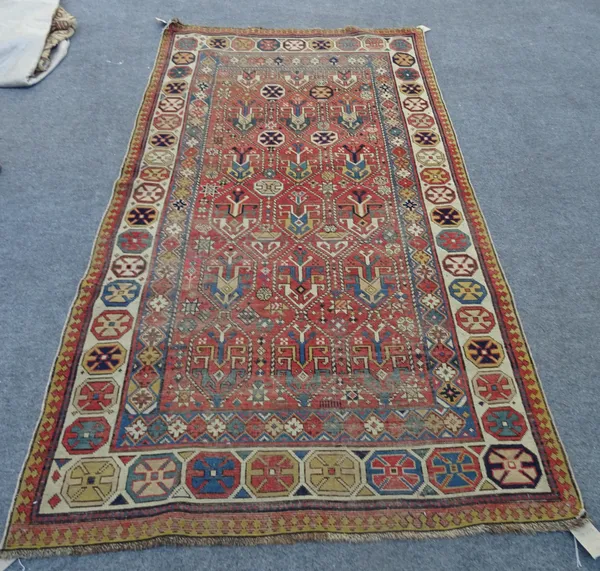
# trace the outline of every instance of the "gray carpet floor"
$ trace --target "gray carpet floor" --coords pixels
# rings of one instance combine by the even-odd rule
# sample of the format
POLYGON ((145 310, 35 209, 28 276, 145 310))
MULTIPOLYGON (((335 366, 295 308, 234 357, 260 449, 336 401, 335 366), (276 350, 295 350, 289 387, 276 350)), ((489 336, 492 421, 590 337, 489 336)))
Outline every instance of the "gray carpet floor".
MULTIPOLYGON (((18 476, 36 422, 66 315, 87 263, 98 224, 110 197, 159 42, 160 28, 153 17, 217 26, 311 27, 428 25, 428 47, 475 187, 514 294, 555 420, 568 452, 591 517, 600 523, 598 388, 598 342, 600 330, 598 217, 599 213, 600 79, 598 64, 600 5, 597 0, 436 0, 420 1, 368 0, 282 2, 278 0, 229 1, 111 0, 80 2, 65 0, 64 5, 80 22, 67 59, 46 80, 29 90, 0 90, 0 304, 0 528, 5 520, 18 476)), ((26 570, 73 570, 224 569, 235 571, 338 569, 364 570, 575 569, 573 538, 566 532, 531 536, 507 535, 413 542, 402 541, 356 544, 310 544, 249 548, 173 548, 82 557, 26 560, 26 570)), ((584 569, 600 569, 600 563, 581 553, 584 569)))

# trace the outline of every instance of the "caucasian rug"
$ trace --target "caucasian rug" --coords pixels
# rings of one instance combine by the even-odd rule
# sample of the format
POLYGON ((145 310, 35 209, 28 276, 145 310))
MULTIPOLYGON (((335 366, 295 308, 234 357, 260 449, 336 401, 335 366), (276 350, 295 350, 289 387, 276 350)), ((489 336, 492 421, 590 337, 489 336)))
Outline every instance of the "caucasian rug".
POLYGON ((582 502, 549 413, 508 289, 478 206, 430 63, 421 29, 321 30, 212 29, 174 24, 166 28, 122 170, 64 333, 39 426, 16 495, 2 554, 10 556, 129 549, 161 544, 252 544, 303 540, 440 536, 474 532, 559 530, 577 526, 583 519, 582 502))

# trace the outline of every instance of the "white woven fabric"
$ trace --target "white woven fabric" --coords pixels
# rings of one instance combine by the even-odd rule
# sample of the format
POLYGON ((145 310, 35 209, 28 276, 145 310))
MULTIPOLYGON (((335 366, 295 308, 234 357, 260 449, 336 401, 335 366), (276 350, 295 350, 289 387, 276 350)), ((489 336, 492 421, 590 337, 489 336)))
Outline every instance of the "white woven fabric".
POLYGON ((59 5, 59 0, 0 0, 0 87, 24 87, 36 84, 49 74, 67 54, 69 44, 68 40, 62 41, 52 52, 50 65, 47 70, 34 76, 33 74, 40 59, 46 40, 49 33, 53 15, 59 5))

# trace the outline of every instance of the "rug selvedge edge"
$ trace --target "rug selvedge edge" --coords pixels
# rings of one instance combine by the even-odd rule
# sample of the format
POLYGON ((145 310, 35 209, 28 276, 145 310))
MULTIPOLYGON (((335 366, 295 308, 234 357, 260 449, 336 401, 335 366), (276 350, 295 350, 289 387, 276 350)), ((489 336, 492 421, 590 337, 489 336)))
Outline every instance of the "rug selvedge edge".
POLYGON ((44 393, 44 399, 38 419, 20 471, 18 483, 10 505, 0 547, 0 556, 5 552, 11 527, 16 517, 17 508, 22 504, 21 493, 26 491, 26 478, 35 466, 42 466, 47 457, 48 448, 38 443, 38 437, 45 421, 56 423, 57 411, 51 411, 51 399, 56 391, 62 391, 57 397, 59 403, 66 386, 59 386, 62 375, 58 375, 59 365, 65 366, 65 360, 68 364, 67 371, 73 364, 73 351, 68 347, 77 341, 70 341, 69 336, 82 333, 77 326, 77 316, 89 309, 93 302, 93 297, 90 291, 96 283, 94 278, 101 269, 103 262, 102 253, 108 251, 111 233, 118 221, 118 214, 122 211, 134 177, 134 169, 141 152, 142 136, 149 122, 148 114, 149 104, 159 89, 159 81, 165 65, 164 59, 173 30, 174 21, 168 24, 163 30, 152 68, 139 106, 118 177, 115 181, 109 201, 103 214, 95 236, 86 271, 79 284, 62 331, 58 348, 44 393), (37 454, 43 454, 42 459, 35 462, 33 457, 37 454))
MULTIPOLYGON (((566 467, 567 485, 564 491, 572 491, 580 506, 579 513, 574 517, 579 518, 585 514, 581 493, 573 475, 571 465, 568 459, 564 445, 559 435, 540 379, 525 336, 523 326, 517 310, 512 291, 506 278, 479 202, 470 180, 454 127, 448 113, 447 108, 440 90, 425 40, 425 33, 419 29, 417 35, 417 47, 423 58, 423 65, 426 72, 425 77, 436 99, 436 109, 442 121, 441 125, 445 135, 444 140, 447 144, 452 144, 449 154, 454 164, 454 171, 460 184, 460 196, 464 198, 470 215, 474 232, 478 238, 478 244, 486 247, 482 252, 488 273, 492 280, 497 298, 501 302, 497 307, 507 327, 512 326, 514 333, 507 339, 516 357, 518 351, 525 352, 518 362, 524 381, 528 383, 525 395, 536 414, 535 422, 540 430, 540 437, 549 457, 552 457, 547 446, 554 445, 561 464, 566 467), (541 421, 545 422, 548 435, 541 434, 541 421), (534 402, 534 397, 541 399, 541 407, 534 402)), ((553 464, 550 468, 554 471, 558 468, 553 464)))

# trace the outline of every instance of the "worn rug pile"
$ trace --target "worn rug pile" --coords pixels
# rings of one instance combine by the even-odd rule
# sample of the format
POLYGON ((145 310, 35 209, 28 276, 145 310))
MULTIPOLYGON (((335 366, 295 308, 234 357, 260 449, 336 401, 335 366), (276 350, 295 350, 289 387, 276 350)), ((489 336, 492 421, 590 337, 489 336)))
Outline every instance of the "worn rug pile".
POLYGON ((446 536, 477 532, 565 530, 581 523, 584 509, 544 398, 505 282, 478 206, 429 61, 422 29, 317 31, 201 28, 173 22, 166 28, 122 170, 64 333, 39 426, 17 491, 2 553, 8 556, 132 549, 159 544, 252 544, 303 540, 446 536))

